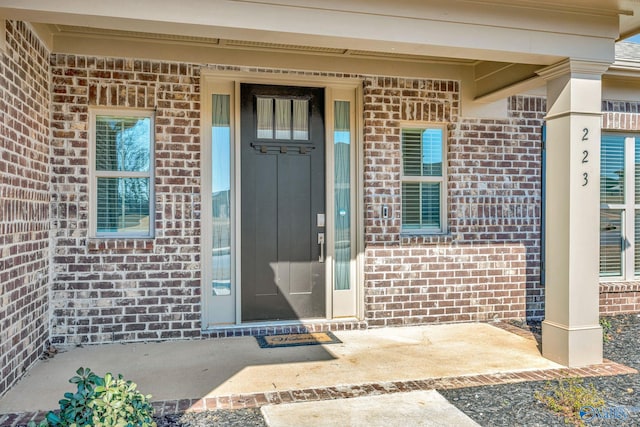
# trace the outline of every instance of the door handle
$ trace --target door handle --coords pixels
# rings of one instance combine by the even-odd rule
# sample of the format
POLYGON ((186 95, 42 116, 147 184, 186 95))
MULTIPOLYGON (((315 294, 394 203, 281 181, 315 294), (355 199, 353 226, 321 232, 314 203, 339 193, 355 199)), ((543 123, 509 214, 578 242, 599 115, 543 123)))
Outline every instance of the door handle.
POLYGON ((320 250, 319 261, 320 263, 324 263, 324 259, 325 237, 325 233, 323 232, 319 232, 317 236, 318 238, 318 243, 320 246, 320 250))

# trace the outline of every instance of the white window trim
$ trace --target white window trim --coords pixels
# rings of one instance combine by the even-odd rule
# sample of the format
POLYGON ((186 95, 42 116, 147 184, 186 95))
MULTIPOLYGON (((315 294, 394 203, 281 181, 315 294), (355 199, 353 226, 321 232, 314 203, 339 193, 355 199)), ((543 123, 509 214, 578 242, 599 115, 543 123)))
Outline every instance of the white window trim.
POLYGON ((88 152, 90 185, 89 198, 89 237, 100 239, 150 239, 155 238, 155 110, 119 108, 89 108, 89 148, 88 152), (145 117, 150 119, 150 135, 149 172, 120 171, 97 171, 95 167, 96 131, 95 125, 97 116, 145 117), (150 185, 149 192, 149 233, 97 233, 97 179, 104 178, 149 178, 150 185))
POLYGON ((404 228, 404 224, 401 225, 401 235, 442 235, 448 233, 448 129, 445 123, 414 121, 404 121, 399 124, 401 133, 400 136, 400 148, 401 160, 400 164, 401 170, 401 181, 400 186, 406 182, 436 182, 441 183, 441 193, 440 220, 441 226, 439 230, 423 228, 418 228, 410 229, 404 228), (408 176, 404 175, 402 148, 402 129, 426 129, 432 128, 441 129, 443 134, 442 155, 443 162, 442 169, 442 177, 424 176, 408 176))

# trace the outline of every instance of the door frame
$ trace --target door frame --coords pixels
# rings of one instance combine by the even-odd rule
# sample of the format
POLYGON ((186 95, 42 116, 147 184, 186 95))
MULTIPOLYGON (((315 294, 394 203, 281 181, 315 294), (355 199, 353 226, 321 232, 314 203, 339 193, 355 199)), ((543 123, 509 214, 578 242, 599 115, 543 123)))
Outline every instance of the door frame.
POLYGON ((325 89, 325 152, 326 260, 325 264, 326 308, 325 320, 345 319, 364 319, 364 213, 362 125, 363 109, 362 80, 353 78, 319 77, 235 71, 228 72, 202 69, 201 74, 201 277, 202 330, 242 324, 241 299, 241 226, 238 214, 240 210, 241 173, 240 168, 241 157, 240 150, 240 87, 242 83, 269 85, 316 87, 325 89), (229 94, 230 104, 231 150, 230 181, 231 205, 230 209, 231 227, 231 280, 233 284, 231 294, 226 296, 212 296, 211 291, 211 281, 212 273, 211 262, 206 261, 211 257, 212 229, 210 222, 203 220, 212 216, 211 191, 211 150, 212 94, 229 94), (351 288, 345 291, 335 290, 333 285, 335 208, 334 197, 334 153, 333 149, 334 105, 335 100, 350 101, 350 116, 353 120, 351 142, 351 225, 352 229, 351 288))

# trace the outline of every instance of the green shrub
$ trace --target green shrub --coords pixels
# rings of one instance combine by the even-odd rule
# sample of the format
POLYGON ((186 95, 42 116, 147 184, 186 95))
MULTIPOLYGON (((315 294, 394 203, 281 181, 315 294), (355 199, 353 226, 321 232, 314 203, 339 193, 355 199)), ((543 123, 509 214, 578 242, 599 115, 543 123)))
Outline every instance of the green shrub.
POLYGON ((612 339, 611 334, 612 329, 612 325, 609 319, 607 318, 600 318, 599 322, 601 327, 602 327, 603 333, 603 341, 606 342, 610 341, 612 339))
POLYGON ((585 426, 584 422, 580 417, 580 410, 585 407, 600 408, 606 403, 600 392, 591 383, 588 387, 582 386, 583 380, 578 378, 570 378, 566 380, 561 380, 556 384, 547 382, 543 391, 536 391, 535 398, 546 405, 549 409, 564 416, 565 422, 580 426, 585 426))
POLYGON ((156 423, 152 420, 153 408, 149 402, 150 395, 145 396, 136 390, 136 384, 126 380, 120 375, 116 378, 108 372, 103 378, 98 376, 89 369, 80 367, 76 372, 77 375, 71 378, 69 382, 76 385, 77 389, 75 393, 65 393, 64 398, 59 401, 60 407, 59 413, 49 412, 40 427, 48 426, 53 427, 108 426, 119 427, 155 427, 156 423))

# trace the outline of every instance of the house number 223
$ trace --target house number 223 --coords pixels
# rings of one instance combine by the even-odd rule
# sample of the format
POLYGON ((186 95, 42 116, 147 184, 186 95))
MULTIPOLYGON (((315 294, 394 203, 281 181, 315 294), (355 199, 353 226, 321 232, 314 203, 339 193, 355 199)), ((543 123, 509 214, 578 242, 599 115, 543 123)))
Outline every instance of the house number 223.
MULTIPOLYGON (((589 163, 589 152, 586 148, 582 152, 582 159, 581 164, 585 164, 589 163)), ((581 142, 588 142, 589 138, 589 129, 585 127, 582 130, 582 135, 581 142)), ((589 176, 588 172, 582 172, 582 186, 584 187, 588 185, 589 181, 589 176)))

